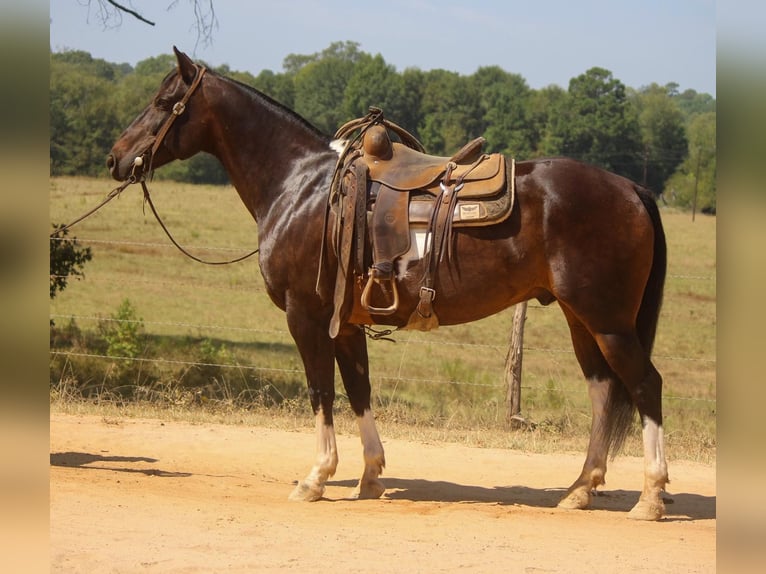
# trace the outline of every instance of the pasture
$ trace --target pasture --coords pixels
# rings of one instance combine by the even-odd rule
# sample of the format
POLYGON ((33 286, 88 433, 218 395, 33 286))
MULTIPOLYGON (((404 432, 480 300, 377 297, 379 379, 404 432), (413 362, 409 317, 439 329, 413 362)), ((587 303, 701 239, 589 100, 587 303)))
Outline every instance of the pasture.
MULTIPOLYGON (((288 426, 312 426, 300 359, 285 324, 284 316, 266 296, 256 258, 228 266, 204 266, 185 257, 170 244, 149 210, 143 211, 140 188, 135 185, 69 233, 92 250, 93 260, 85 266, 85 280, 75 280, 51 302, 50 398, 56 408, 69 411, 93 408, 180 418, 211 417, 225 422, 278 421, 288 426), (135 352, 119 354, 107 341, 138 326, 134 334, 135 352)), ((555 304, 545 307, 531 300, 525 329, 521 415, 532 424, 524 431, 506 431, 504 369, 513 309, 472 324, 442 328, 430 333, 400 331, 369 344, 374 406, 382 435, 538 451, 585 449, 590 421, 589 399, 571 345, 565 320, 555 304)), ((662 209, 669 259, 665 296, 654 353, 656 365, 664 377, 664 406, 668 458, 712 462, 716 455, 716 219, 662 209)), ((256 226, 232 188, 159 182, 149 183, 156 206, 178 241, 197 256, 227 260, 257 247, 256 226)), ((50 221, 66 223, 97 204, 115 184, 107 179, 51 178, 50 183, 50 221)), ((337 403, 339 432, 353 422, 342 396, 337 403)), ((624 447, 629 454, 641 454, 638 432, 624 447)))

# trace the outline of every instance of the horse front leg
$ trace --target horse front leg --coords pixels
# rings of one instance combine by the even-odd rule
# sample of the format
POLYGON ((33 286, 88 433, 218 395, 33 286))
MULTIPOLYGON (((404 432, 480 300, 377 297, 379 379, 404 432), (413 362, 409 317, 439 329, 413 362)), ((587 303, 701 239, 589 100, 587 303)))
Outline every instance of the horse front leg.
POLYGON ((367 348, 364 331, 356 325, 346 325, 340 330, 335 343, 335 356, 352 409, 356 415, 363 449, 364 469, 358 484, 351 494, 351 498, 370 499, 378 498, 385 492, 385 487, 379 479, 385 465, 384 449, 380 440, 371 408, 371 388, 370 384, 367 348))
POLYGON ((327 325, 312 321, 306 313, 288 313, 288 326, 295 341, 304 364, 311 406, 315 416, 316 444, 316 457, 314 465, 305 479, 299 482, 289 497, 292 500, 313 502, 319 500, 323 496, 327 480, 334 475, 338 464, 338 454, 333 422, 334 385, 333 342, 327 333, 327 325))

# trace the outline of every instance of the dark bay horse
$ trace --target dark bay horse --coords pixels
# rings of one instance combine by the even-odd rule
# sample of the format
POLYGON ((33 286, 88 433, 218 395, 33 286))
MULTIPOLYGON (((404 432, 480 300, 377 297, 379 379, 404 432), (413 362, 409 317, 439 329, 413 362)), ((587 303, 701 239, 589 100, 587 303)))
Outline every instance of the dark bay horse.
MULTIPOLYGON (((666 243, 658 210, 651 193, 620 176, 566 158, 517 162, 515 175, 516 204, 507 220, 489 227, 463 228, 455 230, 452 288, 442 290, 433 305, 442 326, 474 321, 534 297, 544 304, 557 301, 568 323, 576 356, 586 379, 592 404, 592 425, 589 445, 582 471, 558 506, 585 509, 590 503, 593 490, 604 484, 608 452, 620 446, 638 411, 643 430, 645 466, 643 490, 629 517, 656 521, 665 513, 661 493, 669 479, 664 451, 661 397, 662 379, 650 359, 663 292, 666 268, 666 243)), ((270 299, 286 313, 287 323, 304 363, 311 405, 316 417, 317 452, 313 467, 290 495, 294 499, 313 501, 322 497, 327 479, 335 473, 338 459, 333 423, 335 361, 357 419, 363 446, 364 470, 353 495, 362 498, 380 497, 385 489, 379 478, 385 463, 383 448, 371 412, 368 361, 364 324, 405 325, 418 299, 417 272, 399 279, 400 310, 378 321, 355 305, 334 339, 329 334, 337 257, 326 238, 331 232, 324 224, 329 188, 339 154, 330 138, 290 110, 253 89, 197 65, 176 49, 178 67, 164 79, 155 98, 122 134, 106 160, 113 178, 122 181, 145 176, 150 170, 203 151, 218 157, 257 225, 261 270, 270 299)))

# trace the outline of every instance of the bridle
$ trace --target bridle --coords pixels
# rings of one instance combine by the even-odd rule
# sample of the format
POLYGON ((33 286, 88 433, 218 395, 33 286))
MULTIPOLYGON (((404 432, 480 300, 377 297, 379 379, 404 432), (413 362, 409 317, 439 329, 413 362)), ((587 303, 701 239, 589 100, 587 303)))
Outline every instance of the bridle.
POLYGON ((142 171, 142 178, 144 172, 151 172, 151 168, 154 156, 159 148, 162 144, 168 132, 177 118, 179 118, 186 110, 186 106, 189 100, 200 84, 207 70, 205 66, 200 66, 192 83, 181 99, 173 105, 172 109, 170 114, 158 131, 150 148, 149 148, 134 160, 134 168, 131 177, 135 177, 134 174, 137 160, 139 160, 137 165, 142 166, 145 162, 144 156, 149 155, 148 169, 142 171))
POLYGON ((223 265, 235 263, 246 259, 258 253, 258 248, 242 256, 230 260, 220 261, 210 261, 202 259, 190 253, 175 240, 158 213, 154 205, 146 183, 146 174, 152 172, 153 159, 156 153, 176 119, 180 117, 186 110, 187 103, 200 84, 207 70, 205 66, 200 66, 192 83, 182 98, 173 105, 171 112, 154 137, 151 146, 133 160, 131 172, 127 179, 119 186, 111 191, 101 203, 73 221, 66 225, 58 227, 50 237, 55 238, 68 229, 94 213, 132 184, 140 183, 144 198, 161 227, 174 246, 180 250, 183 254, 195 261, 209 265, 223 265), (136 176, 137 168, 141 168, 140 173, 136 176))

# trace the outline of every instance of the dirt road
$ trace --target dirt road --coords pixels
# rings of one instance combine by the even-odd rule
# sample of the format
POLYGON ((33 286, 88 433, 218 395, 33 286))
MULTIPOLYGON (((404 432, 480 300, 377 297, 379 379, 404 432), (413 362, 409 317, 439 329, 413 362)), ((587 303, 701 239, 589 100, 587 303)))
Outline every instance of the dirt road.
POLYGON ((436 572, 604 573, 657 572, 690 573, 715 571, 716 515, 715 467, 671 461, 668 517, 660 523, 636 523, 625 518, 641 486, 642 461, 619 456, 609 467, 606 494, 595 499, 593 511, 566 511, 555 508, 562 490, 579 472, 583 455, 530 455, 512 451, 384 440, 388 465, 383 478, 388 489, 382 500, 344 500, 362 469, 359 438, 339 435, 340 465, 321 502, 297 503, 286 500, 296 481, 307 473, 313 460, 313 434, 258 428, 51 414, 50 521, 51 519, 51 572, 136 573, 256 573, 289 570, 295 572, 431 573, 436 572))

